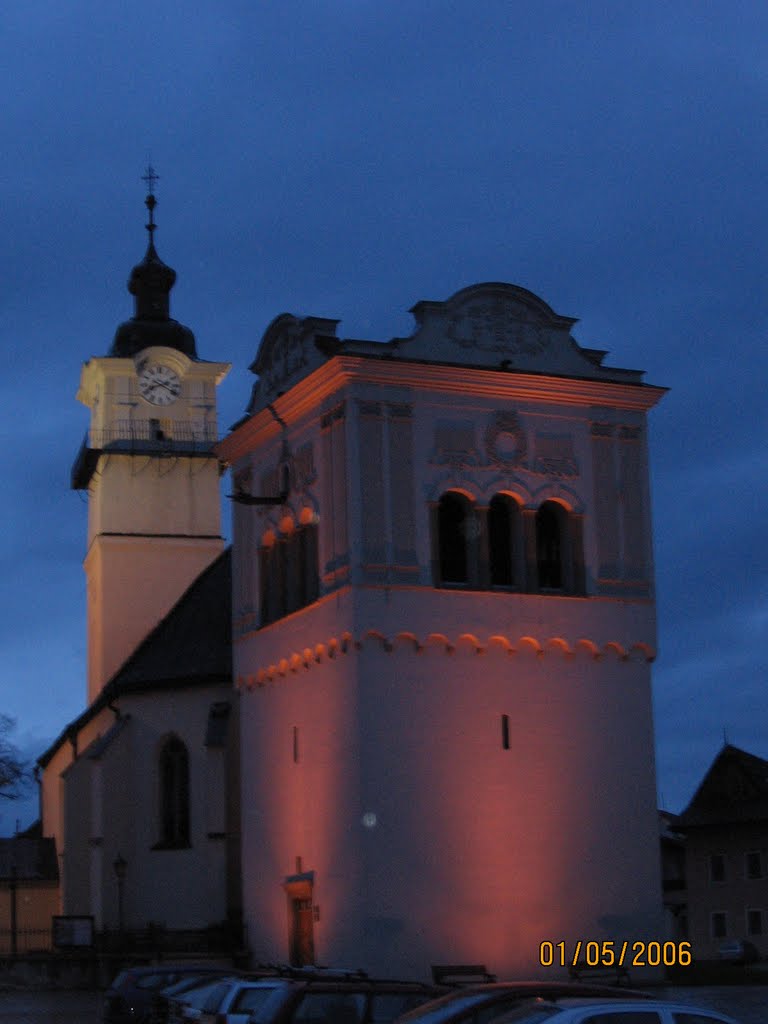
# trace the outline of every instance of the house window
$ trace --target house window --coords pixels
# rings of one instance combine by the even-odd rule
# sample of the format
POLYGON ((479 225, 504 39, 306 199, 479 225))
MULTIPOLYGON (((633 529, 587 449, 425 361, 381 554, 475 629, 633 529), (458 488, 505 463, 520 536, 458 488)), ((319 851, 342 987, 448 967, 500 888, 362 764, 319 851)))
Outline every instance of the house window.
POLYGON ((710 917, 711 935, 712 939, 721 939, 726 937, 727 933, 727 922, 726 913, 722 911, 712 912, 710 917))
POLYGON ((488 541, 490 568, 490 581, 492 586, 512 586, 515 582, 515 543, 517 530, 518 508, 514 500, 505 495, 496 494, 491 501, 488 512, 488 541))
POLYGON ((189 846, 190 836, 189 813, 189 764, 187 748, 177 736, 171 736, 164 742, 159 755, 159 846, 166 848, 176 848, 189 846))
POLYGON ((751 936, 762 936, 763 932, 762 915, 762 910, 756 909, 748 909, 746 913, 747 923, 747 934, 751 936))
POLYGON ((724 883, 726 880, 726 873, 725 858, 723 854, 718 853, 711 854, 709 859, 710 883, 724 883))
POLYGON ((760 851, 751 851, 746 853, 745 858, 745 873, 747 879, 760 879, 763 877, 762 864, 762 856, 760 851))
POLYGON ((564 562, 565 532, 565 518, 564 509, 557 502, 547 501, 540 506, 536 516, 536 549, 538 584, 540 589, 552 590, 563 589, 565 584, 564 562))
POLYGON ((441 497, 437 510, 439 577, 440 584, 467 584, 469 579, 468 537, 470 532, 470 506, 468 500, 463 496, 454 492, 448 492, 441 497))

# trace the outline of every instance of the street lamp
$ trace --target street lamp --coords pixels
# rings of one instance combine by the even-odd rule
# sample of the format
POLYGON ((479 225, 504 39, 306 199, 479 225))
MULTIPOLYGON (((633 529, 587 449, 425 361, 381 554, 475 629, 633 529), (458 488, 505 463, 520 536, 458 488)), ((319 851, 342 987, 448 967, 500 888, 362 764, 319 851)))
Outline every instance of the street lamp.
POLYGON ((124 885, 127 869, 127 862, 119 852, 113 864, 114 872, 117 880, 118 892, 118 924, 120 936, 122 938, 124 927, 124 904, 123 900, 124 890, 124 885))

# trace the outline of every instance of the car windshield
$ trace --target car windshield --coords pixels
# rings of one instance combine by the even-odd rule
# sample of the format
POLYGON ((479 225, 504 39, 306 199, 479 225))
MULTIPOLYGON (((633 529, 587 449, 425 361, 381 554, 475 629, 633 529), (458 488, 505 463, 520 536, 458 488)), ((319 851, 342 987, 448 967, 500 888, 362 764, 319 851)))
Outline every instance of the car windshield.
POLYGON ((200 1010, 207 1003, 209 998, 213 1002, 215 998, 215 1007, 218 1008, 221 997, 228 989, 231 982, 222 981, 220 978, 215 981, 202 983, 196 988, 189 990, 181 995, 180 1001, 187 1005, 200 1010), (220 994, 216 990, 220 990, 220 994))
POLYGON ((496 1019, 505 1024, 535 1024, 558 1015, 563 1008, 549 1004, 543 1004, 539 1005, 526 1002, 504 1014, 503 1017, 497 1015, 496 1019))
POLYGON ((207 975, 192 975, 184 978, 163 989, 162 994, 167 997, 174 997, 191 989, 193 989, 201 985, 210 984, 217 980, 219 976, 214 972, 207 975))

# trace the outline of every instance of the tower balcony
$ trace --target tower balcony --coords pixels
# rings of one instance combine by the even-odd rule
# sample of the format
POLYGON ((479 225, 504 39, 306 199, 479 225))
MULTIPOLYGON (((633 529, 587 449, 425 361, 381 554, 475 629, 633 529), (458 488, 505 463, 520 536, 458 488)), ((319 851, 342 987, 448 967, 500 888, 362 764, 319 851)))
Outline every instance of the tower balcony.
POLYGON ((85 436, 71 471, 71 488, 77 490, 87 489, 100 457, 107 454, 164 458, 173 457, 215 458, 214 448, 218 440, 215 425, 174 421, 166 418, 152 418, 145 421, 116 420, 110 427, 102 429, 91 429, 85 436))

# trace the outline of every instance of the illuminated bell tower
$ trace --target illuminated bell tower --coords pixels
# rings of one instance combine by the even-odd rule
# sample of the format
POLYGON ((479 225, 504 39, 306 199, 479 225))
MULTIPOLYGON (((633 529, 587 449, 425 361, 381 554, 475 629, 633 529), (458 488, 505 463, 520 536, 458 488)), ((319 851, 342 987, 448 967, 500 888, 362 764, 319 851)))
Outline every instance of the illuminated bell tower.
POLYGON ((176 278, 175 271, 161 261, 154 246, 155 175, 150 166, 146 175, 149 243, 144 258, 132 271, 127 288, 135 298, 135 316, 118 327, 108 356, 91 358, 83 365, 77 398, 91 410, 90 429, 72 471, 72 488, 88 491, 89 518, 87 551, 84 563, 87 580, 88 665, 88 699, 91 703, 124 661, 224 547, 220 523, 219 464, 213 448, 217 439, 216 390, 231 364, 199 360, 193 332, 169 316, 169 294, 176 278))

